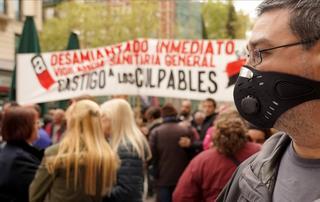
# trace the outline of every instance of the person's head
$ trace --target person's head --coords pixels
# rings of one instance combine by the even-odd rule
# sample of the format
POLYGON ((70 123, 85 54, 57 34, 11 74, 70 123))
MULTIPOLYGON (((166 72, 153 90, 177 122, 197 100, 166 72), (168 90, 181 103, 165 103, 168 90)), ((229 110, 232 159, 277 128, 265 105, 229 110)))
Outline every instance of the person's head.
POLYGON ((152 106, 150 107, 149 107, 145 113, 145 116, 147 120, 148 123, 149 121, 149 123, 161 117, 161 109, 158 107, 152 106))
POLYGON ((136 119, 138 118, 142 121, 142 125, 147 123, 148 121, 146 115, 147 110, 151 107, 153 106, 137 106, 136 108, 137 112, 135 112, 139 114, 139 116, 135 115, 136 119))
POLYGON ((64 110, 60 109, 56 109, 54 112, 53 117, 53 123, 56 124, 62 124, 65 119, 65 114, 64 110))
POLYGON ((162 118, 171 117, 176 117, 178 113, 177 112, 176 108, 170 103, 166 103, 161 109, 161 116, 162 118))
POLYGON ((235 88, 235 102, 241 114, 248 120, 258 126, 265 127, 271 127, 288 132, 295 140, 305 145, 318 144, 320 140, 320 136, 316 134, 320 129, 320 104, 318 92, 319 84, 314 82, 320 80, 320 61, 319 57, 320 51, 319 33, 320 27, 320 0, 264 0, 258 8, 258 17, 252 31, 252 35, 248 45, 249 57, 247 61, 247 67, 241 73, 235 88), (315 140, 314 137, 319 138, 317 142, 314 141, 307 143, 310 139, 315 140))
POLYGON ((46 165, 50 173, 52 173, 59 168, 65 168, 67 173, 69 173, 71 168, 75 170, 74 175, 76 176, 71 176, 67 174, 67 185, 72 184, 78 187, 80 182, 77 174, 80 168, 85 168, 84 187, 85 194, 94 195, 110 192, 113 185, 116 179, 116 172, 118 165, 118 160, 116 156, 105 139, 102 131, 101 120, 101 112, 99 107, 95 102, 88 100, 82 100, 71 105, 67 110, 66 114, 67 126, 64 137, 60 143, 58 153, 56 156, 49 157, 46 160, 46 165), (69 183, 70 179, 74 179, 75 182, 69 183), (99 175, 104 177, 97 179, 99 175), (101 193, 97 192, 101 189, 101 193), (102 180, 98 183, 97 180, 102 180), (99 184, 100 188, 96 187, 99 184))
POLYGON ((225 113, 219 115, 215 121, 215 134, 213 137, 213 141, 214 145, 219 152, 227 156, 232 156, 243 147, 247 141, 246 135, 247 131, 247 128, 245 123, 236 110, 230 110, 226 112, 223 112, 225 113))
POLYGON ((6 111, 3 118, 2 124, 1 133, 3 140, 8 142, 19 141, 25 141, 31 144, 34 141, 38 138, 37 134, 38 128, 38 122, 37 113, 34 109, 25 107, 11 107, 6 110, 6 111))
POLYGON ((77 97, 73 98, 69 100, 69 105, 71 105, 76 102, 83 100, 89 100, 94 101, 94 97, 90 96, 92 95, 85 94, 83 95, 81 95, 77 97))
POLYGON ((194 122, 198 125, 202 125, 204 121, 205 118, 205 114, 201 111, 196 111, 194 114, 194 119, 193 117, 194 122))
POLYGON ((24 107, 30 108, 34 109, 37 113, 37 118, 40 119, 41 115, 41 110, 40 106, 36 104, 31 104, 33 105, 25 105, 24 107))
MULTIPOLYGON (((70 131, 77 131, 80 133, 88 134, 92 134, 97 133, 95 134, 98 139, 101 134, 102 130, 100 120, 101 112, 99 106, 95 102, 88 100, 83 100, 73 104, 67 109, 66 114, 67 127, 66 132, 69 133, 74 133, 70 131)), ((64 117, 64 111, 59 109, 55 111, 55 116, 59 115, 64 117)))
POLYGON ((47 125, 51 123, 52 123, 52 116, 48 115, 50 114, 45 114, 43 117, 43 123, 42 127, 45 128, 46 128, 47 125))
POLYGON ((48 111, 48 115, 52 117, 52 119, 55 113, 56 109, 51 109, 48 111))
POLYGON ((114 151, 118 151, 119 145, 126 145, 124 146, 132 145, 134 150, 138 153, 139 157, 143 159, 143 160, 147 159, 151 157, 151 153, 149 149, 148 143, 136 124, 133 111, 131 107, 127 101, 123 99, 113 99, 103 103, 100 108, 102 112, 102 119, 101 119, 105 136, 110 137, 111 146, 114 151))
POLYGON ((248 131, 247 136, 248 134, 248 139, 252 142, 260 144, 262 144, 271 136, 271 132, 270 129, 263 129, 250 124, 249 123, 248 131))
POLYGON ((202 104, 202 108, 204 113, 205 113, 206 116, 210 116, 211 115, 215 112, 216 108, 216 102, 215 100, 211 98, 208 98, 204 100, 202 104))
POLYGON ((190 115, 192 110, 192 104, 190 100, 183 100, 181 104, 180 112, 180 116, 181 115, 186 117, 190 115))
POLYGON ((6 112, 9 108, 14 107, 18 107, 19 105, 17 102, 13 101, 8 101, 4 103, 3 106, 3 111, 6 112))

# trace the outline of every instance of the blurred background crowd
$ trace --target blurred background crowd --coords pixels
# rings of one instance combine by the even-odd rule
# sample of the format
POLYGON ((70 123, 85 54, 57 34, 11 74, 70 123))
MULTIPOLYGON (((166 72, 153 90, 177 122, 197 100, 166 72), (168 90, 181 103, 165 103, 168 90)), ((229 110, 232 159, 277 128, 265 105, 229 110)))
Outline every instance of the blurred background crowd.
POLYGON ((180 104, 165 103, 161 106, 148 106, 142 109, 134 109, 127 100, 127 96, 115 96, 99 106, 91 96, 82 96, 69 101, 69 107, 65 110, 57 108, 49 110, 47 114, 41 115, 41 108, 37 105, 20 106, 14 102, 6 102, 3 106, 0 117, 1 133, 0 168, 3 172, 0 176, 0 195, 1 201, 8 201, 13 198, 17 201, 39 201, 48 200, 77 201, 78 197, 83 198, 98 197, 94 200, 113 201, 158 201, 162 202, 177 201, 214 201, 239 164, 247 158, 260 150, 261 145, 275 132, 268 129, 258 128, 245 122, 231 104, 224 104, 218 105, 214 99, 210 98, 205 99, 194 109, 190 100, 181 100, 180 104), (88 173, 81 168, 93 166, 88 173), (109 165, 103 165, 103 160, 109 165), (103 175, 106 181, 101 181, 103 175), (95 187, 91 191, 88 187, 95 187), (90 182, 86 177, 92 178, 90 182))

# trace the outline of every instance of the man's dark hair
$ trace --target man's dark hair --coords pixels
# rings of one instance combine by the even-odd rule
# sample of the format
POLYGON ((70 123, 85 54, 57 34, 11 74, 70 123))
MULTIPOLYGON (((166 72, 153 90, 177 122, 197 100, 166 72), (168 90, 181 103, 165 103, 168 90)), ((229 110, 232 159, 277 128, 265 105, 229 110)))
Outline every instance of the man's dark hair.
POLYGON ((3 138, 4 141, 24 141, 30 138, 35 129, 36 119, 37 113, 34 108, 22 107, 10 107, 5 113, 3 119, 1 130, 1 134, 3 138))
MULTIPOLYGON (((259 16, 268 11, 278 9, 289 9, 291 16, 289 20, 289 25, 294 35, 295 35, 303 41, 315 39, 319 40, 320 34, 320 0, 265 0, 257 7, 258 14, 259 16)), ((303 45, 307 49, 313 47, 317 41, 309 43, 303 45)))
POLYGON ((145 113, 146 118, 149 120, 150 118, 157 119, 161 117, 161 109, 158 107, 152 106, 148 108, 145 113))
POLYGON ((177 112, 176 108, 170 103, 166 103, 161 109, 161 116, 164 117, 177 116, 178 113, 177 112))
POLYGON ((207 98, 203 101, 207 102, 211 102, 213 104, 214 108, 216 108, 216 104, 217 105, 215 100, 211 98, 207 98))

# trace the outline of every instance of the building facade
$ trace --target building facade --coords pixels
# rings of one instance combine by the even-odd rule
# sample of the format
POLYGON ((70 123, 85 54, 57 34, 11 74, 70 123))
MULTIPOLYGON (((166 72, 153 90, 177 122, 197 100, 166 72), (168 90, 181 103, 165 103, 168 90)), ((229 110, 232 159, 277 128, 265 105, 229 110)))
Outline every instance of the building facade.
POLYGON ((23 23, 26 16, 34 16, 35 21, 37 29, 40 30, 42 29, 42 0, 0 0, 0 106, 4 99, 7 99, 9 90, 11 83, 11 78, 13 69, 15 64, 15 60, 16 56, 15 53, 18 47, 20 37, 23 27, 23 23))

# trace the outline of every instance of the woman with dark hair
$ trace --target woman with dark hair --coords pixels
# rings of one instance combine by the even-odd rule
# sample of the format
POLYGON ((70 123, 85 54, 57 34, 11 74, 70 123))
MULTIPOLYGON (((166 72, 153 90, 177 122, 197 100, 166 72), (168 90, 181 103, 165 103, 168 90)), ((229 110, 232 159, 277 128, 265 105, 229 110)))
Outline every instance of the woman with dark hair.
POLYGON ((247 129, 245 124, 237 112, 233 110, 229 110, 218 116, 215 122, 216 132, 213 138, 213 143, 214 147, 201 153, 192 160, 181 177, 175 190, 173 197, 173 202, 181 202, 185 201, 192 202, 197 202, 201 201, 210 202, 215 201, 219 193, 232 175, 232 174, 239 164, 253 154, 260 150, 260 145, 248 142, 246 137, 247 129))
POLYGON ((31 145, 37 138, 38 124, 37 115, 35 110, 30 108, 16 107, 6 109, 2 123, 1 131, 3 139, 6 143, 0 150, 0 168, 1 172, 0 179, 0 201, 2 202, 13 201, 22 202, 28 201, 28 189, 43 156, 43 152, 37 149, 31 145))

